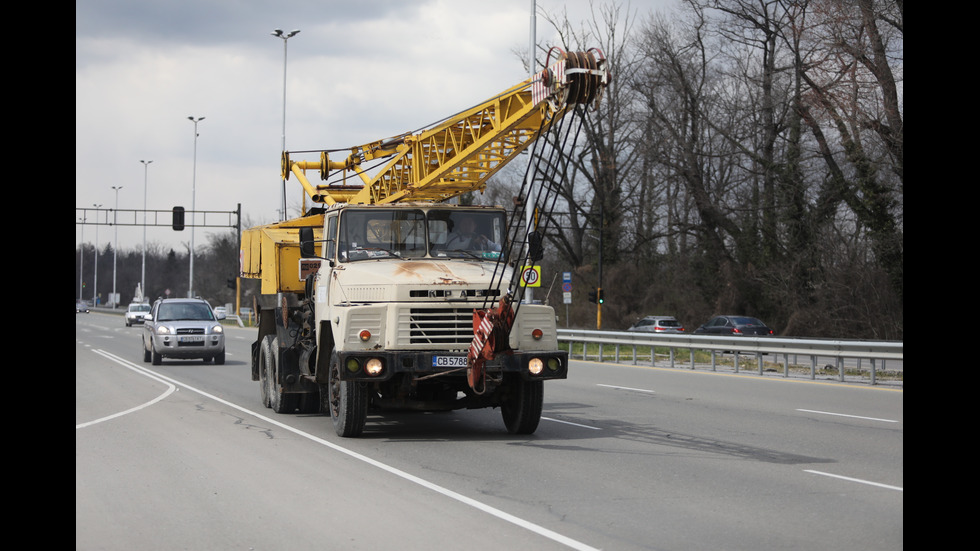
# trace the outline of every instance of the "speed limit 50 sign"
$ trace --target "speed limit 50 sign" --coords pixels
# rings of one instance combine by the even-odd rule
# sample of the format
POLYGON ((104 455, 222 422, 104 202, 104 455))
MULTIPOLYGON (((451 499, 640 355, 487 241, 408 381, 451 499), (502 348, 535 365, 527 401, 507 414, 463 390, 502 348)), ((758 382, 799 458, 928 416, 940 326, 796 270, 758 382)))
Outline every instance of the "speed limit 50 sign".
POLYGON ((520 286, 524 287, 540 287, 541 273, 540 266, 522 266, 520 286))

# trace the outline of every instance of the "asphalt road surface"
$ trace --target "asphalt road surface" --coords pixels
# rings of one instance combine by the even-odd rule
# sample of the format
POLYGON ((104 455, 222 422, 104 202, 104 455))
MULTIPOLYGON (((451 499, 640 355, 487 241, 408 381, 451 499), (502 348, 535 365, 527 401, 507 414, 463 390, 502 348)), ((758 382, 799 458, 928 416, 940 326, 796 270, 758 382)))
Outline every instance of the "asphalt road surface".
POLYGON ((903 390, 753 375, 572 362, 569 380, 545 383, 544 417, 534 436, 508 435, 498 410, 371 415, 363 438, 337 438, 326 415, 278 415, 260 405, 258 384, 249 379, 248 351, 256 332, 229 326, 226 365, 174 360, 155 367, 142 361, 139 326, 127 328, 120 316, 76 313, 76 550, 380 550, 604 549, 609 550, 894 550, 903 548, 903 390))

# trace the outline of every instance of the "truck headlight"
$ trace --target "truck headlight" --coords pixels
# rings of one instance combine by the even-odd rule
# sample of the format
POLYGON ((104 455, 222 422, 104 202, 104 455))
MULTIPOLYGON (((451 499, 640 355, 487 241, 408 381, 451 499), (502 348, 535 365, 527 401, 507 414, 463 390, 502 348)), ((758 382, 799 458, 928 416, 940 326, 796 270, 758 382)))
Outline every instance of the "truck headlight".
POLYGON ((547 360, 547 366, 550 371, 558 371, 561 367, 561 362, 558 358, 552 357, 547 360))
POLYGON ((355 373, 361 369, 360 362, 355 357, 351 357, 346 360, 345 366, 347 370, 351 373, 355 373))
POLYGON ((544 362, 539 358, 535 357, 530 359, 528 363, 528 368, 529 372, 533 375, 539 375, 543 370, 544 366, 544 362))
POLYGON ((384 367, 383 361, 379 358, 370 358, 366 363, 364 367, 365 372, 371 376, 377 376, 383 371, 384 367))

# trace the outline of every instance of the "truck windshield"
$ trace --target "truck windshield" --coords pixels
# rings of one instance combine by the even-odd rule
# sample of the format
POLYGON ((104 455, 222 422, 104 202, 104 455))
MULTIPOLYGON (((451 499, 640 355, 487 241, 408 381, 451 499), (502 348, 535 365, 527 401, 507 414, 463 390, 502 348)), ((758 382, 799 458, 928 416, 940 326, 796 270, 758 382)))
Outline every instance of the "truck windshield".
POLYGON ((504 213, 499 211, 489 211, 457 209, 436 210, 428 210, 428 230, 432 256, 491 259, 499 259, 503 249, 505 232, 504 213))
POLYGON ((353 261, 386 258, 414 258, 426 255, 425 216, 423 210, 407 209, 351 209, 343 213, 341 220, 338 253, 341 261, 353 261))
POLYGON ((428 254, 434 257, 473 259, 499 259, 503 248, 506 232, 504 213, 500 211, 469 209, 384 209, 348 209, 341 215, 338 240, 338 257, 341 262, 393 258, 420 258, 428 254))

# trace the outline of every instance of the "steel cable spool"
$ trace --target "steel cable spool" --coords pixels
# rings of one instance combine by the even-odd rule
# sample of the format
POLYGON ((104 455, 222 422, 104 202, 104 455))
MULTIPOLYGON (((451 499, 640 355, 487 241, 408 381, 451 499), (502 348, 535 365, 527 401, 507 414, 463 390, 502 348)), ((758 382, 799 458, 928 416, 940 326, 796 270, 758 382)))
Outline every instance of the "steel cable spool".
POLYGON ((593 54, 593 49, 585 52, 571 52, 563 53, 562 57, 566 63, 566 75, 568 82, 568 104, 586 104, 591 103, 596 99, 602 84, 602 78, 598 71, 600 62, 593 54))

